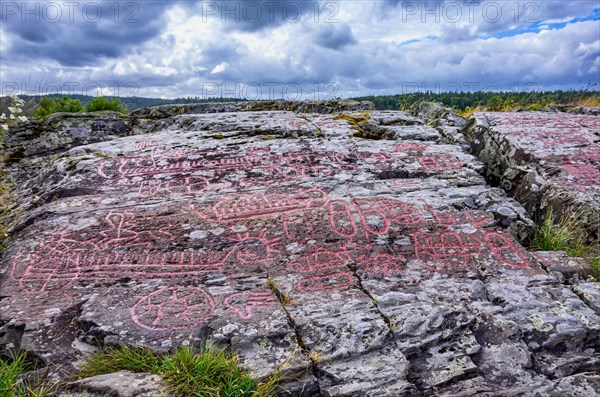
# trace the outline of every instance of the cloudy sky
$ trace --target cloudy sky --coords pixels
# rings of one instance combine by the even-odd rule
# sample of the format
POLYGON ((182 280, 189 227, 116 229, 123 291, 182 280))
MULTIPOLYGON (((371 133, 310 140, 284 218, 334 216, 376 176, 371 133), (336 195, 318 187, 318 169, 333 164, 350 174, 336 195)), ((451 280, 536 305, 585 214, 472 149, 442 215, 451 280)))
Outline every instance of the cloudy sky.
POLYGON ((596 0, 527 1, 355 0, 319 1, 314 0, 146 1, 18 1, 0 0, 0 77, 2 96, 14 92, 33 94, 56 92, 97 95, 99 86, 103 94, 132 95, 170 98, 180 96, 270 98, 325 98, 414 92, 418 90, 529 90, 583 88, 600 82, 600 2, 596 0))

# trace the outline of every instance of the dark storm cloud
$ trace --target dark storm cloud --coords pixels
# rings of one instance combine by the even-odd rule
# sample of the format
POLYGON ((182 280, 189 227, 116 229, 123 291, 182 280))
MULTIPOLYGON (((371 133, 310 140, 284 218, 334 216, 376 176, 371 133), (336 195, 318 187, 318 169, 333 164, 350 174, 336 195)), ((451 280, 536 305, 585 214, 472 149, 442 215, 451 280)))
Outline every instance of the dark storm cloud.
POLYGON ((121 2, 107 1, 79 2, 47 1, 19 2, 3 1, 0 8, 0 19, 6 33, 10 35, 9 49, 3 49, 1 57, 13 59, 28 59, 43 58, 57 61, 66 66, 80 66, 92 64, 100 58, 114 58, 157 36, 165 26, 165 10, 172 3, 164 2, 121 2))
MULTIPOLYGON (((600 59, 597 42, 599 35, 598 21, 574 21, 556 28, 538 28, 550 18, 562 20, 590 16, 593 2, 583 0, 575 2, 486 1, 503 7, 504 22, 491 23, 492 7, 484 18, 481 6, 470 16, 465 7, 460 18, 441 7, 466 3, 454 1, 429 1, 425 3, 429 10, 440 10, 440 14, 421 14, 412 7, 424 2, 372 1, 321 1, 315 11, 314 1, 297 0, 229 1, 226 9, 223 2, 191 1, 140 3, 134 24, 124 23, 128 10, 121 9, 118 23, 113 22, 113 0, 102 3, 107 17, 95 23, 85 20, 57 23, 45 21, 23 23, 19 19, 0 24, 2 46, 0 77, 4 81, 19 83, 22 91, 45 92, 50 83, 80 83, 78 88, 97 82, 110 88, 117 87, 125 95, 172 96, 199 95, 207 84, 213 87, 236 87, 243 84, 279 84, 276 88, 297 83, 323 92, 330 82, 338 84, 340 93, 404 92, 405 87, 427 89, 458 82, 462 88, 469 89, 463 82, 493 82, 508 90, 516 82, 534 82, 540 87, 572 87, 588 80, 597 81, 600 59), (509 7, 516 2, 521 6, 534 3, 540 6, 535 16, 539 23, 530 30, 521 7, 521 22, 515 23, 509 7), (140 92, 122 91, 128 82, 140 88, 140 92), (558 4, 567 4, 561 15, 558 11, 558 4), (407 9, 412 15, 402 15, 407 9)), ((121 7, 132 2, 120 2, 121 7)))
MULTIPOLYGON (((111 0, 78 2, 41 0, 28 2, 18 1, 2 1, 0 9, 0 21, 5 32, 10 38, 8 48, 3 48, 0 57, 23 60, 36 58, 54 60, 65 66, 85 66, 92 65, 102 58, 116 58, 160 35, 166 27, 166 13, 171 7, 178 6, 183 7, 188 17, 201 17, 203 22, 219 22, 230 31, 254 32, 287 24, 294 24, 307 20, 319 22, 327 18, 333 23, 339 10, 338 3, 300 0, 281 0, 255 1, 251 0, 203 1, 117 1, 111 0)), ((352 41, 351 32, 331 29, 334 39, 318 36, 319 44, 333 48, 340 48, 352 41)))
POLYGON ((357 43, 350 27, 348 24, 341 23, 339 24, 321 25, 315 35, 315 43, 323 47, 336 50, 340 50, 348 45, 357 43))

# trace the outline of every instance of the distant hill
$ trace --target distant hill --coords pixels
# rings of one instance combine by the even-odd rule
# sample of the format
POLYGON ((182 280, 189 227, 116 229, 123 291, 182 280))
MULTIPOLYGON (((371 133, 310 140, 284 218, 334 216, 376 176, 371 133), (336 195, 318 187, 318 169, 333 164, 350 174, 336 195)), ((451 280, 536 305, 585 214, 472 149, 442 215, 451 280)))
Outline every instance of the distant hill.
MULTIPOLYGON (((129 112, 140 108, 147 107, 170 104, 198 103, 211 102, 220 102, 243 101, 243 99, 231 98, 211 98, 205 99, 197 97, 186 97, 171 99, 152 98, 142 97, 120 97, 106 96, 105 98, 109 100, 117 97, 129 112)), ((59 98, 63 96, 62 94, 52 94, 41 96, 22 95, 19 97, 27 103, 24 109, 24 114, 29 117, 33 116, 39 106, 38 103, 43 98, 59 98)), ((12 102, 11 97, 0 97, 0 113, 8 113, 8 107, 12 102)), ((94 98, 93 96, 79 95, 69 95, 70 98, 79 100, 85 108, 90 101, 94 98)))

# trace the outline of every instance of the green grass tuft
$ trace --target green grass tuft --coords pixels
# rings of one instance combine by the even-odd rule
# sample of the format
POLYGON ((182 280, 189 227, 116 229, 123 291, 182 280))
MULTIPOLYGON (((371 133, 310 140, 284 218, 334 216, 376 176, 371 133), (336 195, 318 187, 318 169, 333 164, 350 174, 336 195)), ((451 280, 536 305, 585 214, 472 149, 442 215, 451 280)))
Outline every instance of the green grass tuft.
POLYGON ((94 354, 88 359, 86 363, 79 371, 79 377, 83 378, 126 370, 133 372, 147 372, 156 373, 161 364, 161 359, 150 352, 150 350, 138 347, 130 347, 120 346, 118 347, 108 347, 102 352, 94 354))
POLYGON ((0 396, 5 397, 48 397, 54 395, 56 388, 47 384, 42 381, 37 380, 30 384, 18 381, 19 375, 35 370, 35 366, 29 361, 26 352, 13 352, 8 358, 0 357, 0 396))
POLYGON ((9 359, 0 358, 0 396, 12 397, 17 386, 17 377, 22 374, 28 372, 31 368, 28 364, 26 356, 24 353, 13 353, 9 359))
POLYGON ((581 214, 577 213, 563 216, 559 221, 555 216, 552 211, 548 211, 543 221, 537 227, 535 236, 530 245, 530 249, 536 251, 564 251, 570 256, 584 257, 588 262, 596 271, 600 273, 600 246, 597 241, 595 244, 586 244, 584 226, 581 214))
POLYGON ((531 245, 533 249, 541 251, 556 251, 560 250, 565 251, 575 246, 581 246, 583 243, 582 233, 580 224, 576 216, 565 216, 559 222, 551 210, 546 215, 542 223, 538 225, 535 237, 531 245))
POLYGON ((249 374, 239 368, 237 356, 231 352, 210 347, 202 349, 199 353, 194 353, 190 348, 183 346, 168 355, 157 356, 146 348, 120 346, 107 349, 90 357, 79 373, 81 378, 126 370, 134 372, 148 372, 160 375, 169 389, 170 395, 177 397, 189 396, 208 397, 243 397, 247 396, 260 397, 272 396, 278 380, 275 376, 263 383, 251 378, 249 374))
POLYGON ((219 350, 212 348, 203 349, 200 353, 194 354, 188 347, 183 347, 163 359, 161 373, 166 381, 171 387, 173 393, 177 396, 232 396, 251 396, 256 389, 258 382, 239 369, 236 356, 223 350, 219 350))

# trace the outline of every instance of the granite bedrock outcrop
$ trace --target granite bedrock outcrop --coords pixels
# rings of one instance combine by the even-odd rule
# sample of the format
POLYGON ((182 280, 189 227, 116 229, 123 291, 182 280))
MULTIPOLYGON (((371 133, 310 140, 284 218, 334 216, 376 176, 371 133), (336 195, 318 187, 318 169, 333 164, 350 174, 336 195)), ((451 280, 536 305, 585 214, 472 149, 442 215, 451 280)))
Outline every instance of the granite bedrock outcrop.
MULTIPOLYGON (((523 125, 522 141, 541 124, 560 132, 565 122, 587 140, 557 156, 570 156, 570 164, 584 164, 597 170, 598 115, 478 114, 467 124, 448 110, 426 104, 410 112, 372 110, 369 103, 334 101, 326 102, 266 102, 172 106, 143 109, 126 116, 111 112, 76 115, 58 114, 16 129, 5 140, 9 174, 16 180, 19 203, 2 264, 0 308, 0 348, 29 350, 58 377, 71 371, 98 345, 129 344, 164 352, 186 343, 196 347, 208 342, 237 351, 242 366, 261 379, 281 368, 285 376, 279 394, 298 396, 596 396, 600 387, 600 295, 598 284, 585 281, 590 268, 559 253, 530 253, 519 243, 530 237, 534 226, 524 206, 484 178, 512 181, 516 190, 545 176, 534 157, 545 141, 537 134, 527 150, 511 129, 523 125), (528 165, 535 177, 509 177, 528 165), (511 154, 513 146, 532 155, 511 154)), ((161 382, 151 375, 122 373, 70 383, 70 395, 153 395, 161 382)), ((577 187, 588 180, 568 172, 583 168, 575 165, 555 179, 541 179, 535 197, 551 204, 554 190, 569 187, 568 202, 589 212, 592 225, 596 190, 577 187)))

